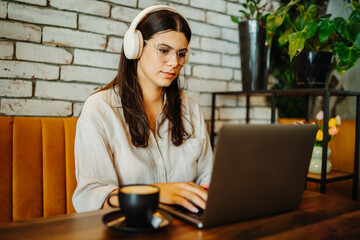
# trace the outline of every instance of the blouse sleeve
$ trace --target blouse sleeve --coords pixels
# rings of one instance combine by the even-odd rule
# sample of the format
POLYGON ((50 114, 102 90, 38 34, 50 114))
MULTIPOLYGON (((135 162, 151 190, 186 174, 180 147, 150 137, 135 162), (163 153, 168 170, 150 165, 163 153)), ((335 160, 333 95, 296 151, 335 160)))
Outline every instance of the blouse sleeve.
POLYGON ((75 143, 75 171, 77 182, 77 186, 72 198, 74 207, 77 212, 91 211, 100 209, 108 195, 115 189, 118 188, 118 180, 116 172, 114 168, 112 155, 107 138, 96 118, 100 118, 101 114, 97 110, 90 102, 84 104, 82 112, 77 124, 75 143))

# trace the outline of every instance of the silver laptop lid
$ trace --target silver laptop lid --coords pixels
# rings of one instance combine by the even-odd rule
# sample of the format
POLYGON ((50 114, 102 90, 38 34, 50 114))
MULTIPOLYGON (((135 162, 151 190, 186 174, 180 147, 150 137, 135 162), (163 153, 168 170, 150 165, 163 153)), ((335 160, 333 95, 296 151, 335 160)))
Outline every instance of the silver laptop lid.
POLYGON ((306 178, 317 129, 316 125, 273 124, 269 125, 248 125, 230 124, 222 127, 219 133, 219 139, 215 155, 215 159, 208 199, 203 222, 204 228, 273 214, 293 210, 299 207, 306 182, 306 178))

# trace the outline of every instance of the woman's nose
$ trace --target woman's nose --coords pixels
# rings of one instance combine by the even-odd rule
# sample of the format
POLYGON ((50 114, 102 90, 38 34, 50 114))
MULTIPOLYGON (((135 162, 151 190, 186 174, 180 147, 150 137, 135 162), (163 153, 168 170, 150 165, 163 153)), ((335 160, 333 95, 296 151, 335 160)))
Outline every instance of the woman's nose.
POLYGON ((169 60, 168 59, 167 65, 174 67, 175 67, 179 64, 178 60, 177 53, 174 51, 172 55, 169 60))

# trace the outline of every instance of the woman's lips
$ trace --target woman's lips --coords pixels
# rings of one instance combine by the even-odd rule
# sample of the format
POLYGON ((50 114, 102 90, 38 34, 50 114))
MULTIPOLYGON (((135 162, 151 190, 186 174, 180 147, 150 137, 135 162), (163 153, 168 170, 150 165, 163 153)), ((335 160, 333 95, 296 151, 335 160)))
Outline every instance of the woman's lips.
POLYGON ((167 78, 173 78, 175 75, 175 73, 167 72, 160 72, 167 78))

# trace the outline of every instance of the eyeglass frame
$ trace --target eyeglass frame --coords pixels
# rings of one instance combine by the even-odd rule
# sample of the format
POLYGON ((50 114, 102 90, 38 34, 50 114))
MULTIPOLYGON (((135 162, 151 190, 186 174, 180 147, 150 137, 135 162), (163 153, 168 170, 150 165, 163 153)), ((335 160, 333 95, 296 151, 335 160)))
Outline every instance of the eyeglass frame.
POLYGON ((171 54, 169 53, 170 56, 168 60, 164 61, 160 60, 159 54, 160 50, 160 46, 158 46, 163 44, 154 44, 147 40, 144 40, 145 43, 150 45, 154 47, 157 51, 156 53, 159 60, 159 61, 164 62, 168 62, 172 57, 174 53, 176 53, 178 64, 183 66, 184 65, 188 64, 190 62, 191 56, 195 55, 195 52, 190 49, 186 49, 187 51, 188 54, 189 52, 189 56, 187 60, 184 64, 180 64, 178 59, 180 51, 186 50, 185 49, 177 50, 172 47, 165 44, 162 45, 169 47, 173 53, 171 54))

